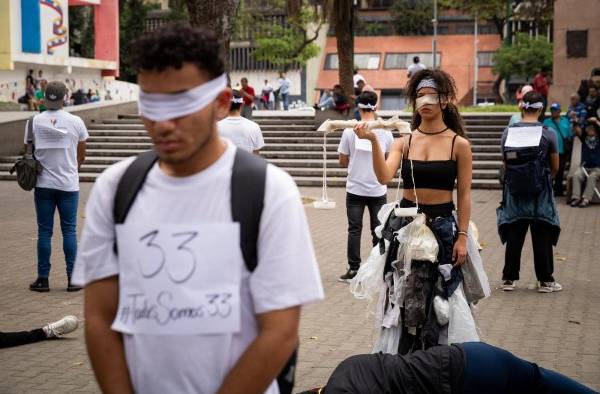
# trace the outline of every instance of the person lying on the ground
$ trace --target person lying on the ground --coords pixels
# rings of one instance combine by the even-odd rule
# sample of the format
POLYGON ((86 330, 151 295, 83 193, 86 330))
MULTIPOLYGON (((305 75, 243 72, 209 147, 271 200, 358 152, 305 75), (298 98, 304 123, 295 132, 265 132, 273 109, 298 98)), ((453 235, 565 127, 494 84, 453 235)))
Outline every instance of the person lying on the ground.
POLYGON ((582 133, 580 128, 575 130, 582 143, 581 154, 581 167, 576 170, 572 177, 572 197, 570 203, 572 207, 578 206, 584 208, 588 206, 597 192, 596 186, 600 176, 600 121, 593 117, 588 119, 588 123, 585 129, 585 134, 582 133), (585 190, 582 189, 585 184, 585 190))
POLYGON ((357 355, 349 357, 337 366, 324 387, 306 391, 300 394, 320 393, 327 394, 374 394, 378 393, 411 394, 574 394, 591 394, 595 391, 557 372, 540 367, 536 364, 520 358, 505 350, 482 342, 468 342, 464 344, 435 346, 424 351, 420 350, 404 356, 379 353, 357 355))
POLYGON ((5 348, 27 344, 33 343, 53 338, 56 338, 74 331, 78 328, 78 320, 76 316, 68 315, 57 321, 48 324, 40 328, 37 328, 30 331, 12 332, 0 332, 0 348, 5 348))

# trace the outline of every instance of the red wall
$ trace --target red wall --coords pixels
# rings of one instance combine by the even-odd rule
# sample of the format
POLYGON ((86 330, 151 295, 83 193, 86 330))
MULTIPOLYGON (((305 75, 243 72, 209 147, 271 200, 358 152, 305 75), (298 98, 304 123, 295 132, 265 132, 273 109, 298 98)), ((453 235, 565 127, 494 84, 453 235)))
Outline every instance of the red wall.
MULTIPOLYGON (((432 44, 432 36, 377 36, 375 37, 355 37, 355 53, 381 53, 379 70, 372 70, 360 69, 360 73, 375 90, 404 88, 407 82, 407 69, 384 70, 385 52, 431 52, 432 44)), ((473 75, 474 41, 472 35, 444 35, 438 37, 438 51, 441 55, 441 68, 451 74, 455 79, 457 84, 459 101, 466 97, 473 86, 473 75)), ((317 89, 331 88, 338 80, 338 70, 323 70, 326 54, 337 53, 335 37, 328 37, 317 84, 317 89)), ((496 51, 502 44, 498 35, 480 35, 479 38, 478 51, 496 51)), ((479 81, 492 81, 496 78, 492 74, 490 67, 479 67, 479 81)))

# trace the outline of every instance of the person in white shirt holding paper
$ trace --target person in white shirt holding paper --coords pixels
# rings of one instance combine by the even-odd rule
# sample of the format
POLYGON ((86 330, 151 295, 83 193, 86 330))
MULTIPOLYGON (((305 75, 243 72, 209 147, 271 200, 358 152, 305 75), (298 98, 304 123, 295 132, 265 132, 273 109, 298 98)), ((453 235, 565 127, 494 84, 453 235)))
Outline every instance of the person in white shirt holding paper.
MULTIPOLYGON (((361 264, 360 245, 364 208, 368 208, 370 219, 370 228, 374 246, 378 240, 374 231, 379 224, 377 216, 380 209, 386 202, 387 186, 379 183, 373 169, 372 160, 372 143, 368 140, 358 138, 352 129, 345 129, 338 148, 340 166, 348 169, 346 188, 346 203, 348 222, 348 236, 347 249, 348 269, 338 280, 349 283, 356 274, 361 264)), ((375 111, 377 107, 378 98, 376 92, 367 91, 360 94, 357 99, 357 105, 362 121, 368 121, 375 120, 375 111)), ((393 143, 393 134, 388 130, 374 130, 382 150, 387 154, 393 143)))
POLYGON ((505 172, 504 178, 503 199, 497 211, 498 230, 502 243, 506 243, 505 263, 502 278, 502 291, 515 291, 515 283, 519 278, 522 250, 528 229, 530 229, 533 247, 535 274, 540 284, 538 291, 542 293, 550 293, 562 290, 562 286, 554 280, 553 247, 557 244, 560 232, 560 224, 552 187, 552 179, 559 169, 558 145, 556 133, 537 121, 544 107, 543 97, 537 92, 532 91, 524 94, 522 103, 523 119, 519 122, 506 128, 502 137, 502 149, 505 172))
MULTIPOLYGON (((67 91, 65 84, 57 80, 47 84, 44 94, 45 112, 35 116, 32 120, 33 143, 35 147, 35 156, 42 166, 42 171, 38 176, 34 193, 38 230, 37 248, 38 274, 36 281, 30 284, 29 289, 38 292, 48 292, 50 288, 49 283, 51 248, 55 211, 58 210, 63 238, 63 249, 66 263, 67 291, 76 291, 82 289, 72 283, 71 277, 77 253, 77 237, 76 233, 79 196, 79 170, 85 158, 86 142, 88 132, 82 119, 63 110, 64 101, 67 91)), ((24 143, 28 143, 27 126, 24 143)))
POLYGON ((260 149, 265 145, 260 126, 254 122, 241 116, 241 112, 243 103, 243 97, 240 92, 234 90, 232 93, 231 103, 228 116, 217 123, 219 134, 223 137, 228 139, 241 149, 258 154, 260 149))
POLYGON ((324 298, 315 255, 300 194, 292 178, 282 170, 220 138, 216 122, 229 112, 232 94, 228 87, 220 41, 212 31, 179 25, 164 27, 139 38, 131 47, 132 63, 138 73, 140 114, 155 149, 111 166, 97 179, 87 205, 85 226, 73 279, 85 287, 85 335, 90 360, 101 390, 107 393, 289 393, 293 369, 282 375, 297 347, 301 306, 324 298))

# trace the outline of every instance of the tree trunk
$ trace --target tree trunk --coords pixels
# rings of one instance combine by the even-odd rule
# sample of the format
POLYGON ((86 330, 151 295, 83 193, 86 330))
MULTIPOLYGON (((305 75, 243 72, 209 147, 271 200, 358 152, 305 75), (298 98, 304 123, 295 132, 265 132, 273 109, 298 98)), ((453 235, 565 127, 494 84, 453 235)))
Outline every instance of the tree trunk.
POLYGON ((351 97, 354 93, 353 75, 354 63, 354 13, 353 0, 334 0, 333 9, 333 21, 335 28, 337 46, 338 62, 339 66, 338 70, 339 80, 345 95, 349 98, 350 104, 353 105, 351 97))
POLYGON ((239 8, 240 0, 185 0, 189 17, 189 21, 192 26, 200 26, 205 27, 213 31, 221 41, 223 46, 223 54, 225 61, 226 70, 229 70, 229 54, 230 42, 234 27, 234 19, 239 8))
POLYGON ((498 75, 496 79, 493 84, 493 92, 495 96, 495 99, 496 103, 500 104, 504 103, 504 99, 500 93, 500 86, 503 79, 501 75, 498 75))

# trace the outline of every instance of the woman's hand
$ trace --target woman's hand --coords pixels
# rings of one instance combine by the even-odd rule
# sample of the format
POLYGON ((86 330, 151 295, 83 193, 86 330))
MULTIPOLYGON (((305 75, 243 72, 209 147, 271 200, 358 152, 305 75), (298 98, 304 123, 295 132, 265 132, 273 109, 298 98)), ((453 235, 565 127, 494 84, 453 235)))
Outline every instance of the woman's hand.
POLYGON ((376 138, 376 134, 369 130, 367 124, 364 122, 360 122, 354 127, 354 131, 357 136, 361 139, 366 139, 370 141, 374 141, 376 138))
POLYGON ((460 266, 466 262, 467 252, 467 237, 460 234, 458 238, 455 242, 453 249, 452 261, 454 262, 454 266, 460 266))

